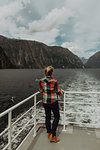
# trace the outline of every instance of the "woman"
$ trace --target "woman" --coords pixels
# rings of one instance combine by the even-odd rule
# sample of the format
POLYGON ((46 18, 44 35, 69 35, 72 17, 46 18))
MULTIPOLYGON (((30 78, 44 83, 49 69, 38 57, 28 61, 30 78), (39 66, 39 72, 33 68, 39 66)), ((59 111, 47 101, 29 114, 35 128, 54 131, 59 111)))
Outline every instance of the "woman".
POLYGON ((40 90, 43 95, 42 101, 44 109, 45 109, 46 118, 45 123, 46 123, 46 127, 48 135, 49 140, 52 142, 59 142, 60 139, 56 137, 56 131, 60 117, 59 110, 58 100, 57 99, 58 95, 61 96, 63 94, 64 90, 59 91, 61 90, 59 90, 57 80, 52 77, 54 70, 55 69, 51 66, 49 66, 45 68, 45 74, 46 76, 44 78, 40 79, 40 90), (51 111, 53 111, 54 117, 53 123, 51 128, 51 111))

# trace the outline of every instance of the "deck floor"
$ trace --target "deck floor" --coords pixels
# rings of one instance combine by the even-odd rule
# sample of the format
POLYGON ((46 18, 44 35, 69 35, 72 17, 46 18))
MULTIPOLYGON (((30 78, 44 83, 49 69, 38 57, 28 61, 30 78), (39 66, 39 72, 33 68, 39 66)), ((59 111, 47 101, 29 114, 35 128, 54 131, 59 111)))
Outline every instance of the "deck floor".
POLYGON ((45 129, 42 129, 41 131, 36 137, 31 144, 28 150, 42 150, 40 149, 45 150, 100 150, 100 130, 98 129, 81 128, 76 127, 74 128, 70 126, 71 127, 67 127, 67 131, 65 133, 60 131, 59 134, 60 142, 56 143, 50 143, 50 142, 47 137, 47 134, 45 129))

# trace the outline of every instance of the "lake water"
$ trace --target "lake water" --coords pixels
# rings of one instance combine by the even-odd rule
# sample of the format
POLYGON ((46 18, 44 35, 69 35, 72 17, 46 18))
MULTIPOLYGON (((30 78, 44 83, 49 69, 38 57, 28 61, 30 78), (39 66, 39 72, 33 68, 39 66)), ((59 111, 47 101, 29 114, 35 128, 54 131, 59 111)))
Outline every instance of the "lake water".
MULTIPOLYGON (((8 69, 4 70, 0 70, 0 112, 1 112, 16 104, 21 101, 25 98, 31 95, 39 90, 39 79, 43 77, 44 77, 44 70, 42 69, 15 69, 13 70, 8 69), (11 101, 12 96, 14 99, 14 101, 11 101)), ((53 77, 54 76, 58 81, 60 89, 61 88, 67 91, 100 91, 100 69, 55 69, 53 77)), ((92 102, 99 103, 100 101, 100 93, 99 95, 95 94, 84 95, 80 94, 80 95, 71 94, 67 94, 66 100, 69 101, 79 101, 92 102)), ((83 106, 75 106, 77 105, 71 106, 67 105, 66 108, 67 110, 72 111, 72 110, 78 112, 76 111, 81 111, 89 113, 91 112, 95 112, 100 114, 100 105, 94 108, 94 107, 87 105, 83 110, 83 106)), ((83 120, 76 117, 76 118, 72 116, 68 115, 65 117, 68 118, 72 121, 77 121, 90 122, 92 121, 93 123, 98 121, 99 122, 100 122, 99 118, 94 119, 93 116, 89 118, 89 117, 83 116, 83 120)))

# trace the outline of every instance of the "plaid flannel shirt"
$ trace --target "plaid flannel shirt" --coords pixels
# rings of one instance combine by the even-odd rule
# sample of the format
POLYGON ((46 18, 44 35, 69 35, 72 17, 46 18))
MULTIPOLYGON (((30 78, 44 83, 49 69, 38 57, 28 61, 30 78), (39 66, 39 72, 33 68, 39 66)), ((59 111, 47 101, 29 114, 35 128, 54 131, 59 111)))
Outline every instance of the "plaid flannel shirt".
POLYGON ((60 95, 61 97, 62 93, 60 90, 59 91, 57 80, 56 80, 51 77, 45 77, 41 79, 40 80, 40 92, 44 94, 43 95, 42 102, 47 104, 51 104, 57 100, 57 95, 60 95))

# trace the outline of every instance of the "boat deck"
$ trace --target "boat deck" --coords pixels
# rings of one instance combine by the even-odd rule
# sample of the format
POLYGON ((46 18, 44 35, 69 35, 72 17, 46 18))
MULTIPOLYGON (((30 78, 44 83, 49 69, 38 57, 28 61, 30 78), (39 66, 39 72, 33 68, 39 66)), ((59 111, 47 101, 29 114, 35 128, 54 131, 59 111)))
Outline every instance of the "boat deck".
POLYGON ((86 128, 74 127, 71 126, 67 127, 67 128, 66 132, 64 132, 60 131, 60 127, 58 131, 59 131, 58 135, 59 133, 60 142, 56 143, 50 143, 50 142, 47 137, 47 134, 45 129, 41 129, 41 130, 32 142, 29 147, 28 150, 42 150, 40 149, 47 150, 53 150, 51 149, 56 150, 100 150, 100 129, 94 129, 86 128))

